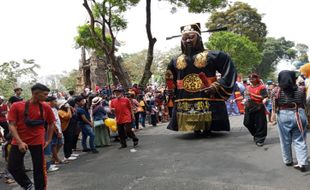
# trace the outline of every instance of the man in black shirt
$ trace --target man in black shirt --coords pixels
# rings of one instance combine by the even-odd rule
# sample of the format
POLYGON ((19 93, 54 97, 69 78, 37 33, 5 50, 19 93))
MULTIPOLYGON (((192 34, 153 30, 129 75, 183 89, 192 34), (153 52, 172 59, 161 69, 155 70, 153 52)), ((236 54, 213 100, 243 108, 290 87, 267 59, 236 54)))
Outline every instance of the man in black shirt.
POLYGON ((23 100, 23 98, 21 96, 23 89, 19 87, 15 88, 14 91, 15 95, 9 98, 8 103, 9 101, 9 108, 13 103, 18 102, 23 100))

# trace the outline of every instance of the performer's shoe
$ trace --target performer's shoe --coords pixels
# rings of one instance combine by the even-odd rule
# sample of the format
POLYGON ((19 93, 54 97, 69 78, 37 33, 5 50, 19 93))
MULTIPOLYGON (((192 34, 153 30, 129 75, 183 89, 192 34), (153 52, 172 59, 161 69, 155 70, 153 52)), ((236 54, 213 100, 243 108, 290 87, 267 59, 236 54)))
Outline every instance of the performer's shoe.
POLYGON ((197 136, 201 135, 201 130, 196 130, 195 129, 194 134, 197 136))
POLYGON ((285 163, 285 165, 289 167, 293 166, 293 162, 288 162, 290 163, 285 163))
POLYGON ((207 137, 211 137, 212 135, 212 131, 210 130, 205 130, 202 132, 203 136, 207 137))
POLYGON ((259 148, 260 147, 264 146, 264 142, 256 142, 256 144, 259 148))
POLYGON ((137 147, 138 145, 139 140, 138 139, 133 142, 134 147, 137 147))
POLYGON ((127 148, 127 145, 120 145, 122 146, 118 148, 121 149, 127 148))
POLYGON ((300 165, 296 164, 298 165, 294 165, 294 168, 302 172, 306 172, 306 170, 307 170, 305 165, 300 165))

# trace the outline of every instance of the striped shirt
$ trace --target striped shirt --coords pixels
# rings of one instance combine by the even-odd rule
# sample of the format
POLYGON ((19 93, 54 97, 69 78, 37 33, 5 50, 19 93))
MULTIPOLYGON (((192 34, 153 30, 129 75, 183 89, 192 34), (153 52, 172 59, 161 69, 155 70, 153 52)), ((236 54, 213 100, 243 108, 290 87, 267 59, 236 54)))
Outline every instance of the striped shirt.
POLYGON ((286 95, 283 90, 281 90, 279 91, 280 88, 276 88, 272 93, 272 98, 273 96, 276 100, 278 106, 292 104, 296 103, 298 105, 304 105, 306 100, 306 96, 305 89, 303 88, 298 88, 298 90, 296 91, 294 91, 294 96, 286 95))

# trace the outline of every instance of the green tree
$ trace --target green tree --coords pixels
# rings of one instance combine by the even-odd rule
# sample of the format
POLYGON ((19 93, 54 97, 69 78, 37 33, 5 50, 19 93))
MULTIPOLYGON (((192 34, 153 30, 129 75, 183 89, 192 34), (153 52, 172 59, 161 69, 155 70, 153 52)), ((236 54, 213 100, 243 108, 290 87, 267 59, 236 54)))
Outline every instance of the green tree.
POLYGON ((116 46, 118 42, 117 43, 116 36, 116 32, 126 29, 127 25, 127 22, 123 16, 123 13, 127 11, 131 6, 135 6, 140 0, 124 0, 120 1, 114 0, 103 0, 99 1, 95 0, 83 0, 83 4, 89 16, 89 22, 86 24, 89 28, 89 32, 88 30, 81 30, 80 26, 78 36, 74 39, 81 39, 75 42, 79 45, 85 44, 83 45, 87 48, 95 49, 98 53, 103 53, 107 61, 107 64, 111 66, 113 74, 124 87, 129 87, 131 83, 130 79, 127 73, 124 71, 115 54, 117 50, 116 46), (91 36, 88 36, 90 32, 91 36), (85 36, 81 35, 85 33, 85 36))
POLYGON ((309 62, 308 54, 307 53, 309 49, 309 47, 307 45, 303 44, 298 44, 294 47, 296 48, 298 52, 298 56, 297 60, 303 63, 304 64, 309 62))
POLYGON ((65 89, 69 91, 70 90, 76 90, 77 79, 78 75, 78 70, 74 70, 76 69, 73 70, 68 73, 64 73, 64 77, 63 75, 60 79, 60 83, 64 86, 65 89))
POLYGON ((258 65, 256 66, 255 71, 260 74, 263 79, 267 79, 276 69, 276 67, 279 62, 280 61, 284 59, 288 60, 292 60, 295 59, 297 51, 291 48, 295 47, 294 46, 294 42, 290 41, 288 41, 283 37, 282 37, 278 39, 270 37, 266 39, 266 41, 263 46, 262 58, 262 62, 258 65))
POLYGON ((168 0, 169 2, 178 7, 187 7, 189 12, 196 13, 202 13, 209 12, 217 8, 224 8, 227 4, 227 0, 168 0))
MULTIPOLYGON (((159 83, 163 81, 164 80, 163 75, 164 74, 168 64, 171 60, 174 56, 175 57, 180 54, 180 49, 178 46, 177 48, 173 48, 165 52, 157 51, 154 52, 154 58, 151 70, 152 73, 159 83)), ((148 52, 147 50, 143 50, 139 52, 132 54, 124 54, 123 57, 123 63, 124 67, 129 74, 131 78, 134 83, 138 83, 141 77, 141 68, 143 68, 144 64, 145 64, 144 59, 148 52)))
POLYGON ((238 34, 246 36, 252 41, 257 43, 259 49, 262 49, 263 44, 265 40, 267 33, 267 29, 266 25, 262 21, 262 15, 257 12, 257 9, 253 8, 249 5, 245 3, 240 2, 236 2, 225 11, 219 11, 213 12, 211 16, 206 24, 207 28, 214 29, 212 28, 224 27, 224 26, 228 27, 228 31, 238 34))
MULTIPOLYGON (((142 77, 139 84, 145 87, 149 81, 153 73, 152 72, 152 65, 154 57, 154 46, 157 40, 152 34, 151 29, 151 0, 146 0, 146 31, 149 43, 145 61, 144 70, 142 77)), ((200 13, 205 12, 209 12, 217 8, 222 8, 226 6, 227 2, 226 0, 168 0, 170 3, 179 7, 187 7, 189 12, 200 13)), ((173 8, 176 10, 174 6, 173 8)))
POLYGON ((7 98, 11 96, 13 92, 13 89, 19 85, 23 87, 24 85, 29 83, 32 84, 37 81, 36 80, 37 74, 35 69, 39 68, 39 64, 38 66, 33 59, 28 60, 24 59, 21 63, 14 61, 6 62, 0 65, 0 92, 1 92, 3 96, 7 98))
MULTIPOLYGON (((78 34, 74 39, 76 43, 76 46, 77 48, 84 47, 88 49, 91 49, 96 50, 96 54, 99 56, 104 56, 104 53, 101 48, 98 48, 97 44, 96 39, 92 36, 91 31, 89 27, 89 24, 83 24, 85 25, 78 26, 78 34)), ((97 25, 95 28, 96 34, 100 37, 101 30, 99 26, 98 28, 97 25)), ((111 47, 111 39, 108 35, 107 38, 107 42, 111 47)))
POLYGON ((208 43, 207 44, 208 49, 219 50, 223 51, 229 54, 234 62, 239 73, 246 74, 254 70, 255 66, 259 64, 261 60, 261 55, 254 42, 250 41, 247 37, 238 35, 231 32, 219 32, 211 35, 211 36, 208 43))

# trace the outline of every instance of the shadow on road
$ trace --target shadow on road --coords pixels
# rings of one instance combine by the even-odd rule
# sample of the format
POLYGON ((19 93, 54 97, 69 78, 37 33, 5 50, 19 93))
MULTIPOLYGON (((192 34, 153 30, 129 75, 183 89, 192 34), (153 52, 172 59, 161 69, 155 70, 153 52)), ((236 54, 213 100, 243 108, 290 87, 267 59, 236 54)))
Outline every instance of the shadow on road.
POLYGON ((279 144, 280 142, 280 141, 279 137, 270 137, 266 139, 265 143, 266 145, 279 144))
POLYGON ((186 140, 195 140, 208 139, 212 139, 225 138, 229 137, 229 133, 225 132, 212 132, 212 134, 210 135, 197 134, 193 133, 182 134, 175 136, 177 139, 186 140))

